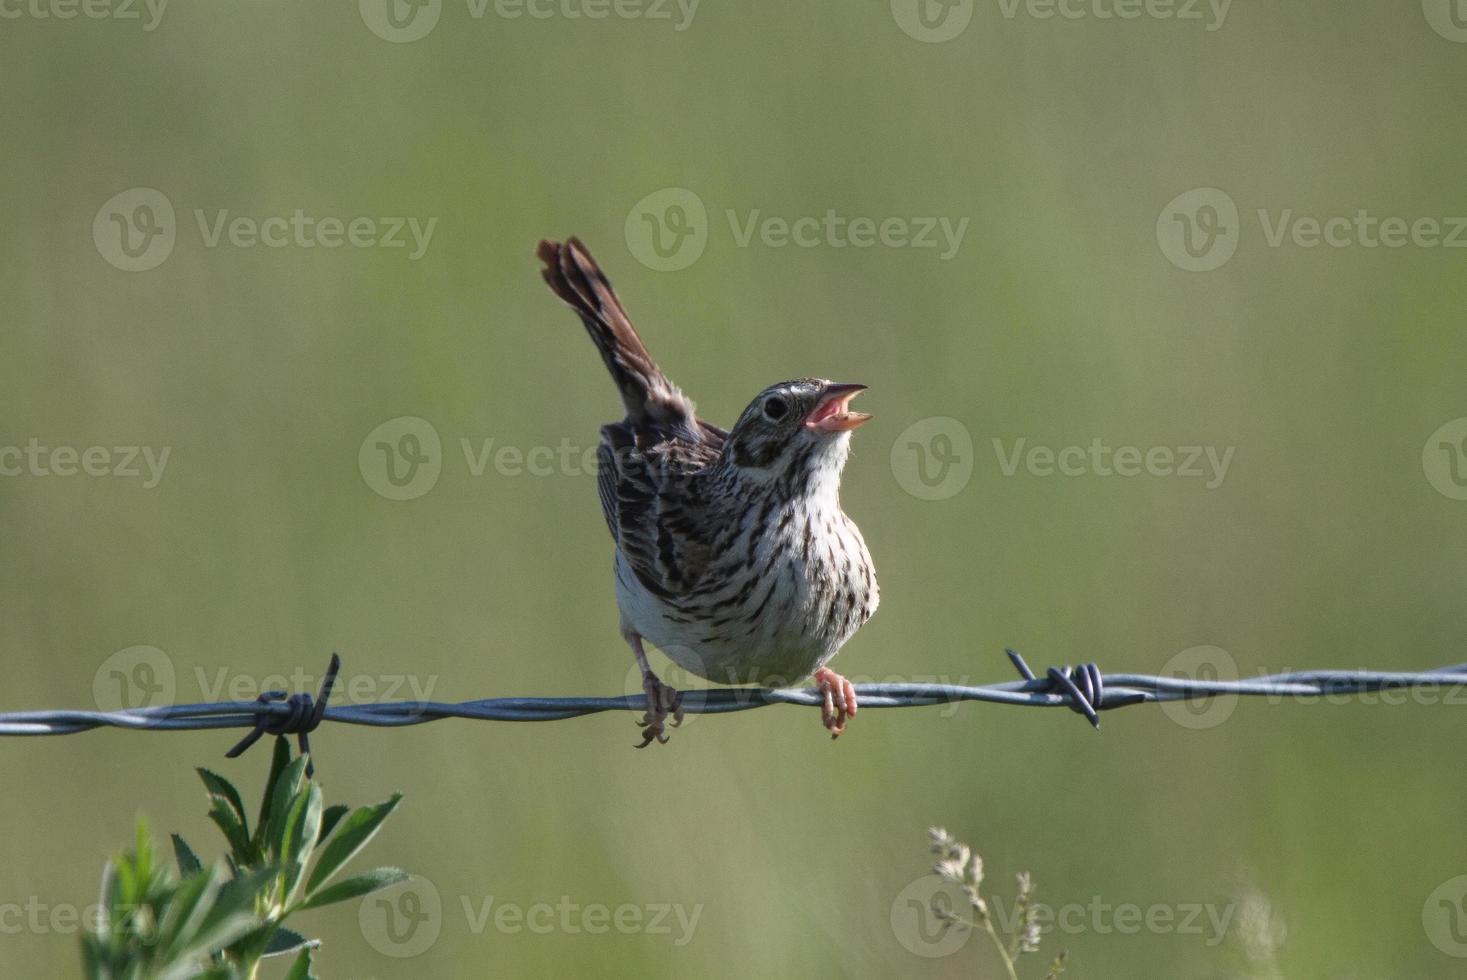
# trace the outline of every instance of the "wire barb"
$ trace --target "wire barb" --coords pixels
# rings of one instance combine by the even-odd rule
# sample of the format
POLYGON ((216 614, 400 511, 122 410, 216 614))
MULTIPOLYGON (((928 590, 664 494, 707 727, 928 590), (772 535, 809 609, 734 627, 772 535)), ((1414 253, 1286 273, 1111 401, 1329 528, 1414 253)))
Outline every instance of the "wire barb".
POLYGON ((263 692, 256 700, 263 705, 283 701, 290 710, 285 713, 258 712, 254 722, 254 728, 226 753, 226 758, 236 758, 249 749, 266 733, 283 738, 293 733, 297 736, 300 755, 307 757, 306 773, 308 777, 314 775, 314 766, 309 744, 309 734, 318 727, 324 716, 327 705, 340 665, 340 655, 333 652, 318 695, 315 699, 307 692, 292 694, 276 690, 263 692))
MULTIPOLYGON (((1108 705, 1104 702, 1102 673, 1094 662, 1076 667, 1048 668, 1047 675, 1051 689, 1057 689, 1069 697, 1068 705, 1072 710, 1085 716, 1097 732, 1100 727, 1098 712, 1114 705, 1108 705)), ((1036 677, 1017 650, 1006 648, 1005 652, 1025 681, 1037 681, 1036 677)))

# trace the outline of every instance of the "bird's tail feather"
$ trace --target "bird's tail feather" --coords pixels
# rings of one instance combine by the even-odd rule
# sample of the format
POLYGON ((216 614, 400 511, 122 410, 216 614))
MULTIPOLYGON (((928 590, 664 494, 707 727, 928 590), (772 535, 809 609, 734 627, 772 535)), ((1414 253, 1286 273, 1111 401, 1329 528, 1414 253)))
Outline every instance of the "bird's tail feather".
POLYGON ((647 350, 610 283, 579 238, 571 237, 564 243, 541 240, 536 253, 545 265, 541 274, 552 290, 579 315, 620 391, 630 421, 683 427, 694 424, 694 406, 663 373, 647 350))

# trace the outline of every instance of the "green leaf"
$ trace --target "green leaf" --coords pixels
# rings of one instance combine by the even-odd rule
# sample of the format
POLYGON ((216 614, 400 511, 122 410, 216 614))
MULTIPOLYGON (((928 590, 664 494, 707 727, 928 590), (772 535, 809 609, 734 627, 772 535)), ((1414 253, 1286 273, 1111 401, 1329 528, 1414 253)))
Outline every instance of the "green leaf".
POLYGON ((237 863, 243 864, 248 863, 251 850, 251 843, 244 826, 240 823, 237 813, 224 797, 210 796, 211 806, 209 817, 219 828, 226 838, 237 863))
MULTIPOLYGON (((246 914, 249 919, 255 920, 256 902, 266 887, 272 884, 279 871, 277 867, 270 866, 250 870, 239 876, 224 883, 218 893, 209 914, 200 928, 201 933, 221 927, 221 922, 239 914, 246 914)), ((254 921, 254 925, 259 926, 258 921, 254 921)))
POLYGON ((237 939, 258 927, 258 921, 251 915, 239 912, 234 912, 211 923, 207 932, 201 932, 192 938, 191 942, 179 950, 178 957, 156 973, 147 973, 148 980, 192 980, 199 976, 200 966, 199 961, 210 954, 224 948, 237 939))
POLYGON ((105 960, 102 941, 98 935, 89 933, 82 936, 82 948, 84 976, 89 980, 107 980, 111 972, 103 968, 105 960))
POLYGON ((106 931, 111 928, 112 910, 119 904, 119 885, 117 877, 116 864, 115 860, 108 860, 104 866, 99 893, 99 904, 103 918, 101 923, 102 927, 101 931, 106 931))
POLYGON ((136 863, 130 855, 124 854, 115 859, 113 866, 115 886, 113 907, 134 907, 142 904, 144 898, 136 863))
POLYGON ((208 792, 211 797, 215 796, 223 798, 235 812, 248 837, 248 820, 242 798, 232 783, 223 777, 207 769, 201 767, 196 769, 208 792))
POLYGON ((286 765, 277 777, 271 795, 271 804, 266 826, 262 828, 268 852, 278 861, 283 861, 283 843, 290 811, 297 801, 304 778, 304 770, 308 760, 303 756, 298 756, 286 765))
POLYGON ((302 950, 283 980, 318 980, 313 971, 312 954, 311 948, 302 950))
POLYGON ((285 877, 282 901, 287 908, 293 903, 304 873, 307 861, 316 843, 322 820, 322 792, 318 784, 311 783, 305 793, 298 795, 286 818, 281 848, 281 862, 285 877))
POLYGON ((265 828, 272 809, 274 788, 281 773, 289 762, 291 751, 287 739, 276 737, 270 770, 265 783, 265 789, 260 808, 255 836, 256 845, 263 849, 265 828))
POLYGON ((324 848, 307 882, 306 893, 308 897, 314 893, 345 864, 368 843, 402 798, 401 793, 395 793, 388 800, 378 804, 359 808, 344 821, 339 832, 324 848))
POLYGON ((318 838, 318 846, 325 842, 340 821, 350 810, 349 806, 341 804, 336 804, 326 808, 323 813, 321 829, 318 838))
POLYGON ((192 947, 200 925, 207 915, 219 885, 213 867, 197 872, 181 882, 161 912, 158 941, 160 955, 164 961, 184 958, 183 951, 192 947))
POLYGON ((193 874, 201 870, 201 863, 195 853, 179 834, 173 833, 171 837, 180 874, 185 877, 193 874))
POLYGON ((379 868, 343 880, 309 895, 298 908, 302 910, 319 907, 359 897, 388 886, 407 880, 409 876, 401 870, 394 868, 379 868))
POLYGON ((136 824, 136 862, 138 866, 140 879, 146 881, 151 879, 154 853, 153 842, 147 826, 146 820, 140 814, 136 824))
POLYGON ((294 931, 283 926, 277 928, 273 931, 262 956, 270 957, 288 954, 304 948, 314 949, 319 947, 321 941, 309 939, 294 931))
POLYGON ((160 968, 166 963, 167 967, 156 974, 146 973, 150 980, 191 980, 198 976, 201 961, 222 950, 259 927, 259 920, 251 914, 236 911, 222 917, 209 921, 207 926, 178 947, 173 956, 157 964, 160 968))

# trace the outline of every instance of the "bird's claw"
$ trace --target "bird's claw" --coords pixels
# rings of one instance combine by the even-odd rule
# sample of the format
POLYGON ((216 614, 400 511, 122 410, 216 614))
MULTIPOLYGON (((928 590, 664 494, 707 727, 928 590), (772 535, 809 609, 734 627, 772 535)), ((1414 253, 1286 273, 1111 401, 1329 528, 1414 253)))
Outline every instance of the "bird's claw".
POLYGON ((834 739, 844 732, 848 718, 853 718, 857 712, 858 704, 855 689, 851 682, 828 668, 821 667, 813 676, 818 689, 823 693, 822 722, 834 739))
POLYGON ((648 673, 644 678, 644 691, 647 703, 647 711, 637 724, 641 727, 643 740, 635 747, 643 748, 655 741, 664 745, 668 740, 665 727, 670 718, 672 727, 679 727, 684 719, 681 692, 661 682, 655 675, 648 673))

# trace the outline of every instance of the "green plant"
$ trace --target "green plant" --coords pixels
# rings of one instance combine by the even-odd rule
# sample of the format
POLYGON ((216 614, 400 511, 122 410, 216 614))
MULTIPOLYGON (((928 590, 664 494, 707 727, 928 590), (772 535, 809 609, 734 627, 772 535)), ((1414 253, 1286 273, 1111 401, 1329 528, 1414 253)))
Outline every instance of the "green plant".
MULTIPOLYGON (((929 830, 932 852, 938 856, 933 872, 960 889, 973 915, 972 920, 934 900, 931 911, 950 928, 965 928, 983 931, 991 940, 1010 980, 1018 980, 1017 962, 1021 956, 1038 952, 1041 935, 1040 925, 1033 902, 1033 880, 1026 871, 1016 875, 1017 891, 1010 934, 1006 940, 996 927, 988 901, 980 891, 984 875, 982 858, 943 829, 934 827, 929 830)), ((1051 963, 1044 980, 1053 980, 1062 973, 1068 955, 1062 951, 1051 963)))
POLYGON ((269 776, 253 833, 240 794, 229 781, 206 769, 197 770, 208 792, 210 815, 230 846, 224 862, 204 865, 180 835, 171 835, 177 871, 160 862, 144 820, 139 820, 135 848, 110 860, 103 874, 100 917, 82 939, 85 974, 91 980, 253 980, 263 957, 296 954, 286 980, 312 979, 313 953, 319 943, 281 924, 294 913, 360 897, 408 877, 401 869, 379 868, 331 882, 339 870, 368 843, 402 797, 396 793, 384 802, 350 811, 345 805, 324 806, 320 786, 305 775, 307 756, 292 757, 289 743, 277 738, 269 776))

